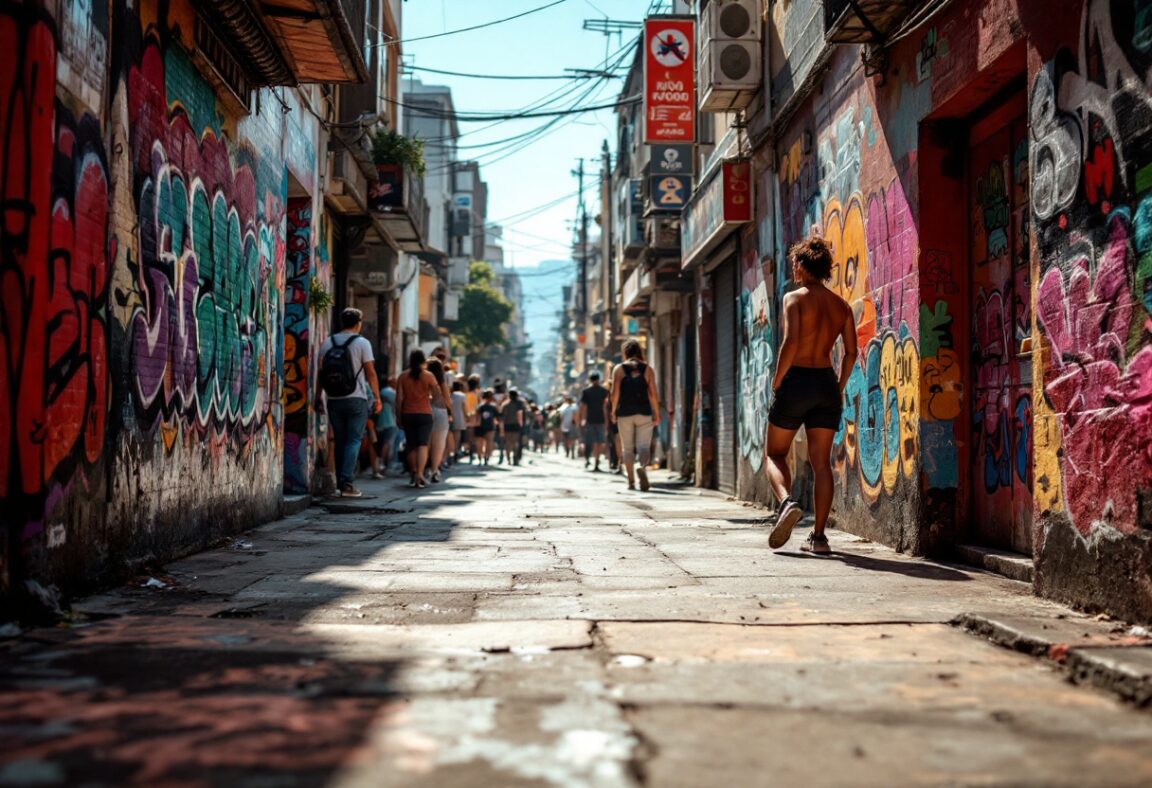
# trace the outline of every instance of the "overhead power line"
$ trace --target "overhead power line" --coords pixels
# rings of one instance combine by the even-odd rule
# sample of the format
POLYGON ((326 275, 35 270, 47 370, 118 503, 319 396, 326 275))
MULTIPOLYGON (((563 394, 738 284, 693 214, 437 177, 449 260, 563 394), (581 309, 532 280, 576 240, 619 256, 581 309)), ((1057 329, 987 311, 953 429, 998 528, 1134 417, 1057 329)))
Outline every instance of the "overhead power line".
POLYGON ((388 98, 388 102, 428 117, 448 119, 453 118, 459 123, 474 122, 486 122, 545 117, 559 117, 607 109, 615 109, 639 103, 643 97, 636 95, 608 103, 562 110, 531 112, 512 112, 496 114, 472 114, 457 112, 437 112, 426 106, 415 105, 388 98))
POLYGON ((453 71, 408 65, 404 65, 403 71, 418 71, 441 75, 490 80, 581 80, 605 76, 604 72, 593 69, 569 69, 572 73, 560 75, 496 74, 483 74, 453 71))
POLYGON ((394 46, 443 37, 486 28, 514 20, 543 11, 568 1, 566 0, 555 0, 553 2, 504 18, 476 25, 435 34, 403 39, 399 39, 383 42, 383 46, 394 46))

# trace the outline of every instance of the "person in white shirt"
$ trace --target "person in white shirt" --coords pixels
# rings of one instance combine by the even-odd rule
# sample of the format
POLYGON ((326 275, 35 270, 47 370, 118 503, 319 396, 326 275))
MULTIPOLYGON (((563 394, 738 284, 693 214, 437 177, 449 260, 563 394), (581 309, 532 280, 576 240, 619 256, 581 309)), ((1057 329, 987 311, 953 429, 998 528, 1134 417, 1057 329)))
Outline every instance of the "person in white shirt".
POLYGON ((340 318, 341 331, 325 339, 320 348, 320 370, 317 376, 316 411, 322 415, 327 411, 335 438, 334 455, 336 462, 338 494, 342 497, 360 497, 361 493, 353 485, 361 446, 369 414, 377 414, 382 408, 378 379, 374 369, 374 356, 371 343, 360 335, 362 324, 362 312, 354 307, 342 311, 340 318))
POLYGON ((575 419, 579 409, 571 396, 567 395, 564 398, 564 403, 560 409, 561 417, 561 431, 565 454, 566 458, 574 456, 575 442, 575 419))

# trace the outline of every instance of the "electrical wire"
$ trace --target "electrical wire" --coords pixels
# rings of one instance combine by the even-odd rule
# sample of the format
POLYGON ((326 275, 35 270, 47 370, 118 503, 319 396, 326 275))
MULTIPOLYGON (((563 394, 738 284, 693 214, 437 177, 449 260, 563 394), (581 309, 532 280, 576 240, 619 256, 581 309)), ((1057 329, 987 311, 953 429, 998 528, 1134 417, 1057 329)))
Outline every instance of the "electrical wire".
POLYGON ((493 80, 534 80, 538 81, 547 80, 584 80, 601 76, 590 69, 586 74, 577 73, 565 75, 520 75, 506 74, 502 75, 469 73, 435 69, 427 67, 411 66, 402 67, 406 71, 419 71, 442 75, 469 78, 493 80))
POLYGON ((550 3, 504 18, 472 26, 434 34, 404 39, 395 39, 373 46, 373 48, 380 46, 398 46, 419 41, 429 40, 490 27, 540 12, 561 4, 568 0, 555 0, 550 3))
POLYGON ((617 109, 640 103, 642 95, 635 95, 605 104, 560 110, 533 112, 517 111, 489 114, 433 111, 426 107, 406 103, 395 99, 385 98, 387 102, 404 108, 422 116, 444 119, 454 119, 458 122, 483 122, 515 120, 542 117, 560 117, 607 109, 617 109))

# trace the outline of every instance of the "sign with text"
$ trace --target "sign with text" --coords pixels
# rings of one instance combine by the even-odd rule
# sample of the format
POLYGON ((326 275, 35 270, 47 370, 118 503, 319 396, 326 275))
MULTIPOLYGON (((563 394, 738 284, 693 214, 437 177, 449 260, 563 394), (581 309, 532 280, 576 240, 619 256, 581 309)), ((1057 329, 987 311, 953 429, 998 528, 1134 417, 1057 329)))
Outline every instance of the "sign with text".
POLYGON ((707 253, 718 245, 734 229, 750 222, 753 215, 753 198, 750 161, 745 158, 725 160, 699 188, 682 214, 681 231, 681 244, 683 252, 683 269, 689 270, 699 264, 707 253))
POLYGON ((644 143, 692 143, 695 138, 695 117, 696 105, 694 71, 694 18, 655 16, 645 20, 644 27, 644 143))
POLYGON ((688 144, 657 144, 650 146, 650 159, 648 163, 649 172, 654 175, 659 174, 679 175, 692 174, 694 170, 693 146, 688 144))

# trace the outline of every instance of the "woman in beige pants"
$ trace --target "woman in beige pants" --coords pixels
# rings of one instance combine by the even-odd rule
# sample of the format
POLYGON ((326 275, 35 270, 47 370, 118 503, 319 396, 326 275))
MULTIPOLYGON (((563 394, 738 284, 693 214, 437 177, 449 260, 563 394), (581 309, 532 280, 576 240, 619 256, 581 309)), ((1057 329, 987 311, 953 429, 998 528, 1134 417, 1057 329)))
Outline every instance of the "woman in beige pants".
POLYGON ((637 471, 642 492, 649 489, 647 470, 654 427, 659 424, 660 414, 655 375, 651 367, 645 363, 640 343, 634 339, 629 339, 623 347, 624 361, 614 369, 611 399, 611 417, 618 427, 621 444, 621 459, 627 476, 629 489, 635 489, 633 467, 634 459, 639 464, 637 471))

